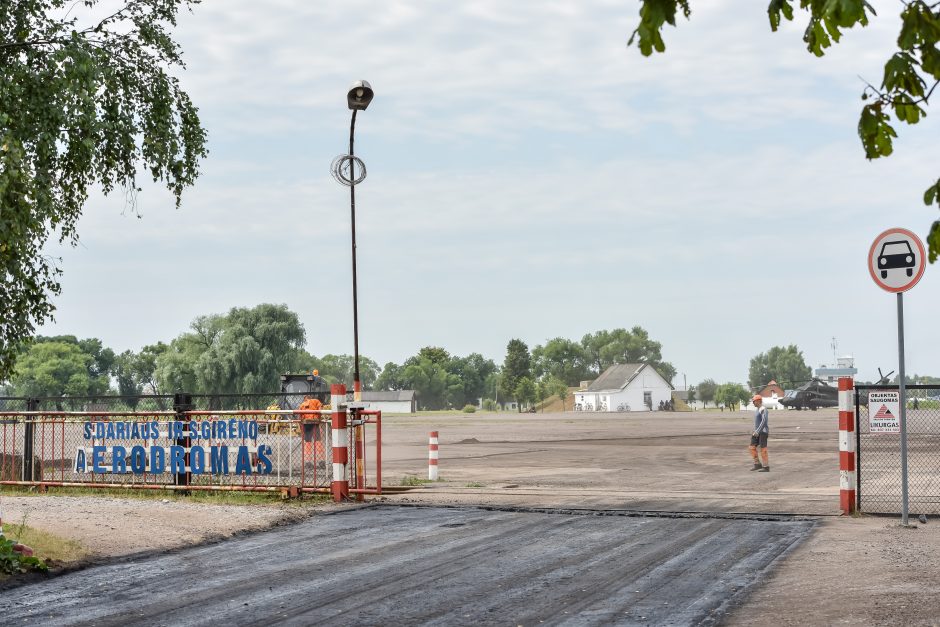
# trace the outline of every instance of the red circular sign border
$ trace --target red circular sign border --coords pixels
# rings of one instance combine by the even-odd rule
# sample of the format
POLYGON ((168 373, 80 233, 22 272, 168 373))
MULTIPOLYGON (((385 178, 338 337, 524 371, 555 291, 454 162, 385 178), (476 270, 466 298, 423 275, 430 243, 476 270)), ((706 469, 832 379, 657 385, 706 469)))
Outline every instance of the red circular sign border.
POLYGON ((893 228, 880 233, 873 242, 869 250, 868 259, 867 263, 871 277, 878 286, 884 290, 889 292, 896 293, 907 291, 919 282, 925 270, 926 251, 922 242, 918 236, 910 230, 902 228, 893 228), (919 250, 921 262, 920 267, 918 272, 907 285, 897 288, 893 288, 886 285, 876 276, 876 272, 872 265, 872 256, 876 246, 879 241, 886 236, 892 234, 902 234, 911 238, 916 244, 919 250))

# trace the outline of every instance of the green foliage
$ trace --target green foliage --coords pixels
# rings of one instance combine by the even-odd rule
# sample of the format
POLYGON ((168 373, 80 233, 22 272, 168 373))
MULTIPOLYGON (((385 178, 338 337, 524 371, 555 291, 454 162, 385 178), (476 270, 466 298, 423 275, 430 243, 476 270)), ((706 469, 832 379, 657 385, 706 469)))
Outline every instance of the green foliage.
POLYGON ((518 339, 511 339, 507 345, 507 352, 501 372, 500 383, 500 392, 507 399, 511 398, 519 402, 523 402, 517 397, 518 385, 522 377, 531 377, 531 358, 528 347, 524 342, 518 339))
POLYGON ((532 403, 536 400, 537 390, 535 382, 531 378, 524 376, 518 379, 515 390, 514 398, 519 403, 520 409, 524 405, 528 405, 532 403))
POLYGON ((559 399, 563 405, 563 410, 567 410, 565 405, 567 399, 570 395, 568 387, 564 382, 555 380, 557 381, 554 388, 554 393, 559 399))
POLYGON ((750 360, 748 383, 752 389, 756 390, 774 380, 786 388, 796 387, 811 378, 812 372, 810 367, 806 364, 802 353, 796 345, 792 344, 786 347, 774 346, 765 353, 761 353, 750 360))
POLYGON ((450 374, 444 366, 426 357, 417 356, 409 359, 404 369, 403 377, 415 391, 419 408, 423 410, 435 410, 455 406, 452 402, 455 398, 459 398, 462 393, 463 388, 461 380, 456 375, 450 374))
POLYGON ((697 393, 698 397, 706 406, 708 402, 714 401, 716 397, 716 393, 718 385, 714 380, 709 378, 702 381, 697 387, 697 393))
MULTIPOLYGON (((302 360, 303 366, 294 370, 301 372, 310 372, 315 369, 328 381, 332 383, 344 383, 349 391, 353 389, 355 374, 355 361, 352 355, 340 355, 326 354, 319 358, 305 354, 302 360)), ((360 379, 363 389, 374 389, 380 372, 378 364, 373 360, 360 354, 359 358, 360 364, 360 379)))
POLYGON ((587 359, 596 377, 611 365, 618 363, 647 363, 656 369, 669 382, 675 377, 677 371, 671 364, 662 360, 661 344, 650 339, 648 332, 641 327, 635 326, 629 331, 620 327, 610 331, 604 330, 591 334, 587 334, 580 340, 587 359))
POLYGON ((403 365, 399 366, 391 362, 387 363, 376 381, 375 389, 388 390, 415 389, 421 409, 430 410, 461 407, 468 404, 476 405, 479 399, 485 396, 487 390, 494 391, 493 378, 497 370, 497 364, 476 352, 464 357, 452 356, 441 347, 424 347, 414 356, 407 359, 403 365))
POLYGON ((687 393, 687 403, 690 405, 697 400, 696 395, 696 390, 695 386, 689 386, 687 393))
POLYGON ((0 573, 11 574, 24 574, 30 571, 35 571, 44 572, 48 571, 48 565, 43 561, 35 557, 27 557, 13 550, 16 541, 0 536, 0 573))
POLYGON ((488 411, 498 411, 498 406, 494 399, 486 398, 483 402, 483 410, 488 411))
POLYGON ((640 11, 640 23, 628 41, 628 45, 632 45, 635 40, 643 56, 650 56, 654 50, 661 52, 665 52, 665 44, 661 35, 661 30, 666 23, 676 27, 676 14, 681 9, 684 16, 688 18, 690 14, 689 0, 642 0, 640 11))
POLYGON ((573 386, 594 376, 589 365, 585 348, 576 341, 559 337, 546 341, 545 346, 539 345, 534 347, 531 354, 532 360, 532 372, 536 377, 551 376, 573 386))
POLYGON ((434 482, 430 479, 426 479, 415 476, 406 476, 401 479, 400 484, 402 486, 408 486, 415 487, 434 482))
POLYGON ((50 239, 78 243, 77 224, 91 187, 98 187, 107 194, 120 187, 132 199, 138 191, 138 167, 169 188, 179 206, 183 189, 196 181, 199 160, 206 156, 206 134, 199 121, 196 108, 167 69, 182 65, 181 51, 169 34, 181 7, 186 8, 198 0, 129 0, 102 19, 81 18, 102 9, 100 0, 13 0, 0 3, 0 256, 0 299, 4 310, 0 320, 0 381, 10 376, 21 343, 29 339, 36 326, 53 318, 52 298, 60 293, 60 267, 44 252, 50 239))
POLYGON ((475 405, 470 404, 466 404, 461 411, 464 413, 475 413, 477 409, 475 405))
POLYGON ((381 372, 375 383, 375 389, 388 391, 409 389, 408 384, 404 378, 404 367, 391 362, 387 362, 381 372))
MULTIPOLYGON (((883 77, 879 87, 868 84, 862 94, 863 105, 858 124, 858 134, 867 158, 872 159, 890 156, 893 152, 893 140, 898 136, 891 122, 891 113, 897 120, 911 125, 919 123, 926 114, 925 108, 940 82, 940 3, 926 0, 904 0, 899 3, 901 25, 897 41, 897 49, 886 62, 883 77)), ((810 15, 803 38, 809 52, 821 58, 827 48, 840 41, 844 30, 859 26, 867 26, 875 11, 867 0, 770 0, 768 10, 771 29, 776 32, 784 20, 795 20, 795 6, 810 15)), ((631 44, 636 40, 643 56, 666 51, 660 32, 666 23, 676 26, 675 15, 680 9, 688 19, 690 13, 688 0, 641 0, 640 22, 630 39, 631 44)), ((929 261, 934 264, 940 254, 940 219, 932 224, 927 239, 929 261)), ((924 192, 924 203, 929 206, 935 203, 940 207, 940 180, 924 192)))
POLYGON ((96 338, 77 340, 75 336, 65 335, 50 337, 40 336, 19 355, 15 363, 15 372, 11 379, 10 394, 18 396, 98 396, 109 393, 111 373, 115 368, 116 358, 111 349, 103 347, 101 341, 96 338))
POLYGON ((455 375, 460 379, 462 388, 461 397, 455 399, 454 407, 462 403, 470 403, 475 405, 488 391, 487 384, 489 377, 497 372, 498 368, 495 362, 485 358, 480 353, 472 353, 465 357, 452 357, 446 366, 449 373, 455 375))
POLYGON ((184 334, 173 340, 167 349, 157 357, 155 377, 163 391, 172 392, 180 389, 197 393, 259 393, 279 389, 280 375, 289 371, 298 360, 305 340, 305 332, 296 314, 283 305, 262 304, 252 308, 234 308, 224 315, 201 316, 191 324, 192 332, 184 334))
POLYGON ((737 409, 738 404, 746 404, 751 395, 747 388, 737 383, 728 383, 717 386, 715 393, 715 400, 716 404, 728 407, 732 409, 737 409))

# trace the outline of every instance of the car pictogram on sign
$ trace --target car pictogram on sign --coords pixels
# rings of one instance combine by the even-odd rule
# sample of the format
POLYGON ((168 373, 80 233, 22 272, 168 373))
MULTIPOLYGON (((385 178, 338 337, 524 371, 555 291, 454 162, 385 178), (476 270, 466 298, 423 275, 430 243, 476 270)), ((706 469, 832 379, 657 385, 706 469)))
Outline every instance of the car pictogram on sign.
POLYGON ((899 228, 891 228, 878 235, 870 246, 867 259, 869 272, 873 280, 880 288, 893 293, 900 293, 908 290, 918 282, 924 274, 926 259, 926 251, 923 243, 917 235, 907 229, 899 228))
POLYGON ((887 278, 888 270, 897 269, 905 269, 908 277, 912 276, 915 263, 914 253, 908 241, 905 240, 885 241, 878 257, 878 265, 882 279, 887 278))

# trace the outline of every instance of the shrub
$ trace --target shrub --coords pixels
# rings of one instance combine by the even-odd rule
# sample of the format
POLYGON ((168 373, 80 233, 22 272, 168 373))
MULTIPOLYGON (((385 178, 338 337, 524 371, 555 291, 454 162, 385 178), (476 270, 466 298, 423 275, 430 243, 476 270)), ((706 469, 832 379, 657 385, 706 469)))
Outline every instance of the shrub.
POLYGON ((476 410, 476 406, 475 406, 471 404, 467 404, 463 407, 462 412, 467 413, 474 413, 476 410))
POLYGON ((497 411, 498 407, 497 403, 492 399, 486 398, 483 402, 483 409, 486 411, 497 411))
POLYGON ((44 562, 35 557, 23 555, 22 553, 14 550, 16 542, 10 539, 0 536, 0 572, 8 574, 14 574, 25 573, 31 570, 44 572, 48 570, 48 565, 44 562))

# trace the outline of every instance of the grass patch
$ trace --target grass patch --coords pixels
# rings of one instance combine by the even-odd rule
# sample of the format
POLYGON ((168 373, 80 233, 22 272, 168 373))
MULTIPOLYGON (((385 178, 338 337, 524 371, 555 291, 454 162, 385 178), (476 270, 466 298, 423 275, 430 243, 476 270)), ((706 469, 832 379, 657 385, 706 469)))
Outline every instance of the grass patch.
POLYGON ((89 552, 77 541, 63 538, 42 530, 22 524, 4 525, 4 533, 7 538, 28 546, 34 550, 34 556, 41 560, 50 559, 57 563, 70 563, 78 561, 88 556, 89 552))
MULTIPOLYGON (((406 476, 401 479, 400 486, 418 486, 431 483, 434 483, 434 481, 415 476, 406 476)), ((439 478, 438 481, 442 481, 439 478)))
POLYGON ((465 487, 470 488, 481 488, 485 487, 484 484, 476 482, 469 482, 471 483, 467 483, 465 487))
MULTIPOLYGON (((16 496, 69 496, 137 499, 151 501, 164 501, 199 503, 221 505, 270 505, 284 503, 280 492, 248 492, 226 491, 192 491, 187 495, 175 490, 163 490, 119 488, 48 487, 46 494, 33 487, 6 486, 0 491, 1 495, 16 496)), ((329 500, 328 495, 304 495, 303 499, 288 499, 287 503, 297 504, 321 500, 329 500)))

